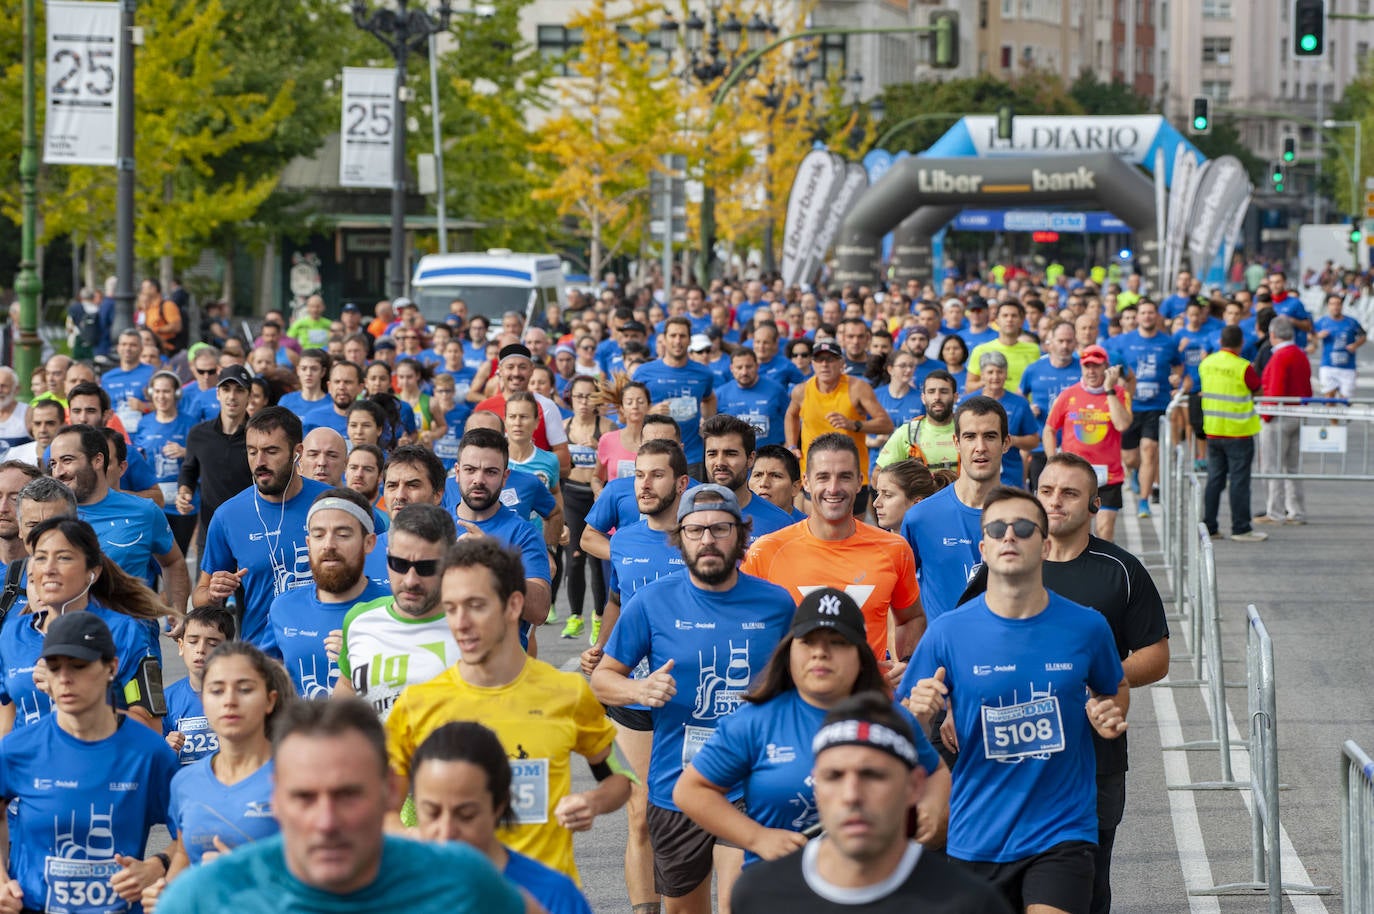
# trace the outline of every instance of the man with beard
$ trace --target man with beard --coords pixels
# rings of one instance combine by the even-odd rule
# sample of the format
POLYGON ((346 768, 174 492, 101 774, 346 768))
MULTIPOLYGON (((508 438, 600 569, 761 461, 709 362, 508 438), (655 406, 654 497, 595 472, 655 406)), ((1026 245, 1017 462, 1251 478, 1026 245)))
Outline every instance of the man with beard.
POLYGON ((337 645, 327 650, 326 638, 342 628, 344 619, 354 607, 387 596, 387 588, 369 580, 363 573, 364 560, 376 540, 370 504, 358 493, 346 488, 333 488, 316 496, 306 516, 307 541, 312 585, 283 592, 272 601, 269 611, 271 628, 267 650, 281 659, 300 696, 307 699, 329 697, 340 675, 337 645))
POLYGON ((189 576, 183 555, 176 543, 163 511, 150 500, 111 489, 106 478, 108 455, 106 436, 100 429, 85 425, 62 427, 51 446, 51 476, 71 489, 78 502, 78 516, 92 526, 105 554, 120 567, 152 586, 156 581, 147 574, 155 561, 165 579, 167 603, 178 612, 184 611, 190 589, 189 576))
POLYGON ((103 430, 119 438, 125 445, 125 454, 119 460, 128 466, 117 466, 113 453, 106 470, 112 488, 155 501, 162 508, 163 496, 152 468, 139 451, 127 452, 128 436, 110 408, 109 394, 92 381, 83 381, 69 387, 68 423, 72 425, 86 425, 103 430))
POLYGON ((305 435, 299 469, 303 476, 333 487, 342 486, 348 454, 348 447, 343 435, 331 428, 320 426, 305 435))
POLYGON ((643 705, 649 707, 655 729, 649 763, 647 823, 653 849, 655 890, 663 896, 666 914, 708 914, 711 910, 711 874, 714 866, 721 898, 726 898, 742 865, 742 850, 717 846, 715 838, 683 814, 671 800, 679 776, 722 719, 738 708, 750 683, 789 628, 795 605, 785 589, 736 570, 746 548, 750 524, 741 511, 732 491, 722 486, 706 483, 680 497, 676 527, 669 542, 681 552, 687 573, 671 575, 641 587, 625 605, 590 683, 598 699, 608 706, 643 705), (646 659, 652 672, 642 679, 631 679, 631 671, 646 659))
POLYGON ((17 506, 17 493, 31 480, 41 475, 34 465, 22 461, 8 460, 0 464, 0 565, 7 565, 24 558, 27 553, 18 525, 17 506))
POLYGON ((358 602, 346 615, 339 633, 338 674, 335 695, 355 694, 369 702, 384 721, 398 697, 407 686, 428 681, 459 660, 458 648, 439 605, 441 577, 437 566, 448 548, 457 540, 453 517, 433 503, 408 503, 393 512, 385 556, 390 591, 370 602, 358 602))
POLYGON ((328 386, 328 398, 304 415, 302 419, 304 426, 311 431, 321 427, 332 429, 342 435, 347 433, 348 408, 358 397, 363 388, 364 371, 359 364, 344 359, 330 366, 328 386))
POLYGON ((724 486, 732 491, 743 514, 752 520, 749 544, 758 538, 790 526, 793 522, 791 515, 765 499, 755 497, 748 485, 756 454, 756 438, 754 428, 747 422, 733 415, 718 414, 703 422, 701 427, 707 476, 711 482, 724 486))
POLYGON ((230 365, 220 370, 215 394, 220 408, 217 416, 191 428, 187 435, 186 450, 178 477, 177 511, 184 515, 194 512, 193 494, 198 486, 201 490, 198 543, 203 552, 205 534, 215 513, 226 501, 252 484, 253 479, 246 455, 245 426, 251 375, 240 365, 230 365), (202 473, 202 467, 213 469, 202 473))
MULTIPOLYGON (((602 623, 592 646, 581 655, 582 672, 590 676, 600 661, 606 644, 621 612, 622 604, 643 586, 683 570, 682 555, 671 546, 670 538, 675 527, 679 500, 689 483, 685 454, 675 440, 655 439, 644 441, 636 454, 634 483, 636 504, 643 520, 619 527, 610 538, 610 571, 607 603, 602 623)), ((649 709, 641 705, 609 706, 606 713, 617 727, 617 745, 638 778, 627 805, 628 834, 625 858, 625 878, 631 906, 636 910, 658 902, 653 880, 653 858, 647 824, 647 775, 652 744, 653 720, 649 709)), ((647 663, 640 663, 630 676, 641 680, 650 673, 647 663)))
MULTIPOLYGON (((385 457, 381 449, 374 445, 360 444, 355 447, 349 455, 345 470, 345 487, 361 494, 375 510, 379 498, 382 469, 385 463, 385 457)), ((386 516, 382 514, 382 530, 386 530, 386 516)))
MULTIPOLYGON (((393 519, 402 508, 412 504, 442 505, 445 485, 445 473, 442 462, 433 452, 419 445, 404 445, 394 450, 381 471, 381 489, 387 508, 393 519)), ((366 559, 365 572, 373 581, 387 582, 388 528, 380 525, 376 543, 366 559)))
POLYGON ((882 467, 913 457, 922 461, 930 469, 957 469, 959 465, 959 454, 954 432, 953 411, 957 398, 957 381, 950 373, 942 369, 937 369, 928 374, 922 385, 921 396, 926 415, 916 417, 898 428, 887 441, 877 459, 877 466, 882 467))
POLYGON ((459 444, 459 457, 455 468, 461 499, 455 511, 460 537, 469 533, 488 536, 520 552, 526 576, 521 645, 527 647, 529 625, 542 624, 547 617, 551 600, 551 566, 549 554, 541 535, 532 523, 506 508, 501 501, 501 492, 510 474, 508 444, 504 436, 489 429, 477 428, 465 433, 459 444))
POLYGON ((301 450, 302 422, 286 408, 273 406, 262 409, 249 420, 245 433, 246 451, 255 484, 224 503, 208 528, 198 584, 193 595, 194 606, 226 601, 238 592, 237 619, 241 639, 262 647, 270 644, 269 609, 274 598, 289 590, 310 585, 311 575, 306 529, 308 511, 315 498, 329 488, 315 481, 303 479, 295 469, 301 450))

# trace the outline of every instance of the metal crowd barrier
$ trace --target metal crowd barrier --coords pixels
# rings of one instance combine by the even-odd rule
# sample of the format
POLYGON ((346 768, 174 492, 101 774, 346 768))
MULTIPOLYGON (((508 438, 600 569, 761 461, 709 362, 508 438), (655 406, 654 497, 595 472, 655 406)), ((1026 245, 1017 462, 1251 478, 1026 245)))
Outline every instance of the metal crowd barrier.
POLYGON ((1256 399, 1256 410, 1263 416, 1296 419, 1300 422, 1299 465, 1295 473, 1253 472, 1252 480, 1374 482, 1374 406, 1374 402, 1326 398, 1265 397, 1256 399))
POLYGON ((1252 835, 1252 880, 1191 891, 1192 895, 1242 895, 1267 894, 1269 914, 1282 914, 1282 894, 1315 895, 1331 894, 1330 887, 1282 883, 1276 691, 1273 643, 1255 605, 1247 606, 1247 648, 1248 712, 1250 728, 1250 776, 1252 835))
POLYGON ((1347 740, 1343 745, 1341 771, 1342 850, 1343 872, 1343 911, 1347 914, 1374 914, 1374 761, 1353 741, 1347 740))

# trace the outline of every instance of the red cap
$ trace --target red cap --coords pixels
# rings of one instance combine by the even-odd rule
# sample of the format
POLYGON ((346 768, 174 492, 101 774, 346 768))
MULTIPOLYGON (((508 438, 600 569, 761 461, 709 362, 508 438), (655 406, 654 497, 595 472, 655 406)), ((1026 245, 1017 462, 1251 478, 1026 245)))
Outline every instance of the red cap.
POLYGON ((1109 362, 1109 358, 1106 351, 1102 346, 1092 345, 1083 349, 1080 355, 1080 364, 1105 364, 1109 362))

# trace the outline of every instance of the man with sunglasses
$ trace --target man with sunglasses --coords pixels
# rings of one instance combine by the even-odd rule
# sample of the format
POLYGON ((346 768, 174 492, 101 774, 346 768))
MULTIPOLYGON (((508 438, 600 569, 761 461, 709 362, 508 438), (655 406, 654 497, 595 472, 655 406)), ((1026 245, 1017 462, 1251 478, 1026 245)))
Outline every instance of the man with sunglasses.
POLYGON ((730 488, 708 483, 680 495, 676 528, 670 535, 670 544, 681 552, 686 573, 669 575, 639 588, 625 604, 591 680, 593 691, 603 704, 621 707, 634 704, 649 707, 655 733, 649 760, 647 824, 652 846, 655 888, 664 898, 664 914, 708 914, 711 910, 711 874, 716 869, 719 896, 726 899, 742 864, 742 851, 717 845, 715 838, 685 816, 671 800, 679 775, 722 720, 739 707, 750 684, 788 629, 795 606, 786 589, 737 571, 747 545, 750 526, 730 488), (631 679, 631 671, 644 659, 652 672, 645 678, 631 679))
POLYGON ((306 522, 306 539, 312 582, 309 586, 288 590, 277 595, 269 608, 270 630, 265 648, 269 654, 280 657, 299 695, 307 699, 329 697, 339 676, 337 638, 341 633, 343 621, 353 608, 389 596, 389 588, 368 579, 364 573, 364 561, 376 538, 371 505, 363 496, 347 488, 332 488, 316 496, 308 512, 306 522))
POLYGON ((385 557, 390 592, 373 601, 356 603, 343 619, 337 651, 338 679, 334 687, 334 695, 356 695, 369 702, 384 721, 405 687, 432 679, 459 660, 459 651, 440 605, 440 560, 456 539, 456 528, 451 514, 435 504, 415 502, 393 511, 385 557))
POLYGON ((938 712, 948 710, 946 741, 961 753, 953 781, 947 853, 993 883, 1016 910, 1088 914, 1092 900, 1098 824, 1093 732, 1112 740, 1125 733, 1130 691, 1108 622, 1100 613, 1046 590, 1042 575, 1050 519, 1040 502, 1025 490, 997 485, 983 503, 979 550, 987 571, 987 592, 932 621, 897 691, 907 708, 928 726, 938 712))

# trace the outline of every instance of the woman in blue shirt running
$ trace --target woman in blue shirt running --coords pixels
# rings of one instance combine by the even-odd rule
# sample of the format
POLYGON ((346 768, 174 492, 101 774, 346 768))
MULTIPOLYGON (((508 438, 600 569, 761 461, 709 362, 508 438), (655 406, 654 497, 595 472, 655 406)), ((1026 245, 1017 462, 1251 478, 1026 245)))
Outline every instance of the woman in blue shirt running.
POLYGON ((177 839, 171 852, 172 862, 167 879, 175 878, 184 868, 201 864, 235 847, 276 834, 278 829, 271 807, 272 773, 271 729, 273 720, 296 695, 284 669, 248 642, 229 641, 216 648, 206 663, 201 694, 207 720, 219 740, 219 751, 180 770, 171 785, 170 826, 177 839))
POLYGON ((48 626, 39 654, 47 667, 47 688, 54 706, 53 713, 0 741, 0 797, 8 815, 9 853, 0 876, 0 891, 7 901, 6 910, 59 910, 77 914, 118 914, 137 904, 144 888, 166 873, 166 855, 144 855, 151 825, 166 821, 169 786, 179 762, 160 734, 119 714, 111 704, 121 658, 110 628, 93 612, 75 611, 57 615, 48 626))
MULTIPOLYGON (((854 694, 871 691, 890 694, 877 660, 867 646, 863 614, 856 601, 843 591, 828 587, 811 591, 797 608, 790 631, 778 645, 740 710, 724 719, 684 771, 674 791, 673 800, 694 822, 721 839, 746 849, 745 866, 760 859, 777 859, 803 847, 818 819, 813 789, 807 782, 813 768, 812 741, 830 707, 854 694)), ((916 726, 921 763, 928 775, 928 789, 919 806, 916 838, 924 844, 941 847, 947 818, 951 774, 916 726)))
POLYGON ((411 779, 420 835, 424 840, 438 842, 454 841, 466 843, 485 855, 506 878, 530 895, 549 914, 591 914, 591 907, 574 882, 566 875, 504 846, 496 839, 496 830, 514 817, 511 805, 512 770, 505 750, 495 732, 475 722, 453 722, 436 729, 421 743, 411 760, 411 779))

